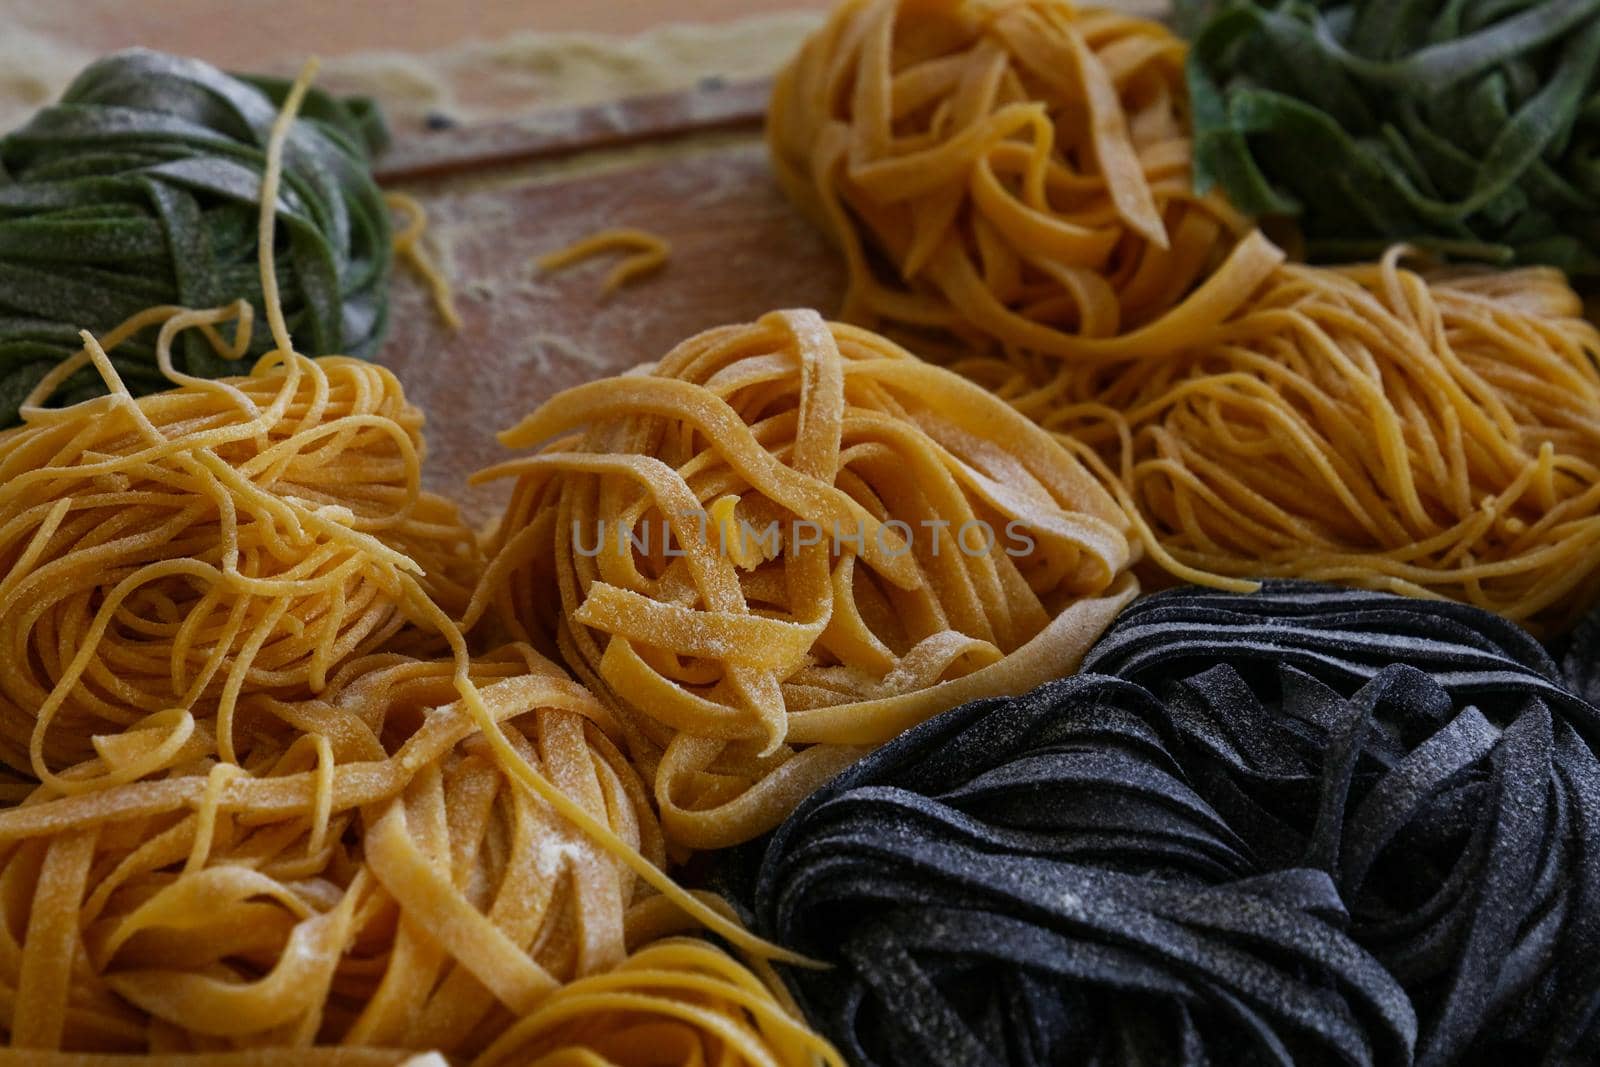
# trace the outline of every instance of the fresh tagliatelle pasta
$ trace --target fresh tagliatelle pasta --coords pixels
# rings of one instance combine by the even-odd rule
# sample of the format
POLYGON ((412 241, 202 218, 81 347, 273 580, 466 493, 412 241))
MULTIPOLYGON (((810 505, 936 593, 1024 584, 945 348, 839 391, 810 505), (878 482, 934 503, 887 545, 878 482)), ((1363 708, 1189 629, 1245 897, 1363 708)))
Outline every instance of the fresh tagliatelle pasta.
POLYGON ((759 846, 720 855, 725 881, 765 933, 836 965, 788 976, 808 1016, 856 1065, 967 1067, 974 1064, 1325 1064, 1451 1067, 1491 1063, 1593 1063, 1600 1039, 1600 870, 1593 853, 1600 822, 1600 711, 1565 685, 1548 653, 1516 624, 1462 604, 1277 580, 1252 595, 1183 588, 1144 598, 1122 613, 1076 674, 1017 698, 978 701, 910 730, 825 785, 759 846))
POLYGON ((1160 355, 1192 331, 1212 325, 1237 307, 1278 260, 1279 252, 1218 196, 1197 197, 1190 184, 1191 141, 1184 81, 1185 44, 1159 23, 1057 0, 845 0, 779 78, 768 117, 768 140, 776 172, 790 197, 821 224, 846 255, 850 285, 843 317, 864 326, 953 333, 966 345, 1073 360, 1108 360, 1160 355))
POLYGON ((1373 256, 1396 240, 1423 245, 1443 254, 1499 263, 1546 264, 1586 278, 1600 274, 1600 172, 1593 164, 1593 120, 1600 103, 1600 3, 1584 0, 1552 2, 1340 0, 1290 4, 1252 0, 1177 0, 1178 13, 1196 24, 1189 80, 1194 98, 1197 187, 1220 186, 1241 211, 1293 217, 1312 258, 1345 260, 1373 256))
POLYGON ((1239 589, 1263 577, 1301 577, 1473 603, 1543 631, 1566 628, 1600 593, 1600 336, 1582 317, 1582 303, 1557 270, 1421 273, 1403 268, 1398 246, 1379 264, 1340 268, 1282 267, 1242 312, 1159 362, 1059 378, 1051 387, 1009 394, 1012 401, 1073 443, 1099 448, 1155 559, 1182 579, 1239 589))
MULTIPOLYGON (((272 240, 261 239, 259 265, 273 347, 248 376, 207 382, 178 373, 167 353, 179 330, 195 329, 219 352, 247 349, 248 310, 153 308, 51 372, 24 408, 25 426, 0 437, 0 604, 7 763, 36 783, 5 787, 16 802, 0 810, 0 1034, 21 1063, 102 1063, 101 1053, 240 1067, 287 1063, 350 1065, 471 1059, 504 1037, 500 1061, 592 1064, 649 1062, 649 1034, 722 1063, 804 1063, 833 1055, 742 967, 711 949, 641 945, 700 924, 754 957, 806 962, 748 935, 720 901, 682 890, 665 872, 665 843, 644 784, 623 750, 631 731, 594 695, 525 645, 473 657, 456 622, 481 561, 452 508, 419 492, 420 418, 385 372, 339 356, 310 360, 294 352, 277 296, 272 240), (122 385, 104 348, 146 326, 159 326, 158 361, 174 388, 137 399, 122 385), (110 393, 62 410, 37 406, 54 385, 91 363, 110 393), (604 1038, 633 1028, 641 1013, 662 1020, 631 1046, 604 1038), (569 986, 568 982, 629 970, 621 985, 569 986)), ((270 236, 285 140, 314 68, 307 68, 271 132, 262 187, 260 232, 270 236)))
MULTIPOLYGON (((151 305, 217 306, 240 297, 265 310, 253 238, 269 135, 289 85, 279 79, 234 77, 196 59, 132 48, 100 59, 79 73, 61 99, 0 139, 0 428, 17 422, 19 404, 44 374, 79 347, 77 330, 106 331, 151 305)), ((371 100, 341 99, 313 90, 288 137, 292 149, 280 163, 286 195, 267 238, 279 242, 283 309, 305 353, 372 356, 383 340, 388 319, 391 224, 370 163, 389 141, 381 115, 371 100)), ((169 383, 154 361, 153 333, 130 337, 113 357, 124 384, 136 395, 165 389, 169 383)), ((235 373, 195 336, 173 354, 178 369, 205 378, 235 373)), ((53 403, 62 406, 104 390, 99 377, 85 368, 54 390, 53 403)), ((258 335, 251 355, 263 355, 272 340, 258 335)))
MULTIPOLYGON (((729 1067, 844 1067, 836 1051, 792 1016, 789 1006, 740 964, 706 942, 674 937, 642 947, 611 971, 575 980, 554 991, 537 1009, 503 1032, 482 1053, 454 1061, 476 1067, 654 1067, 661 1064, 717 1064, 729 1067)), ((160 1061, 170 1067, 449 1067, 450 1061, 437 1052, 419 1053, 389 1048, 326 1047, 315 1049, 258 1049, 249 1051, 165 1054, 160 1061)), ((33 1067, 137 1067, 150 1059, 126 1054, 42 1053, 0 1050, 0 1064, 33 1067)))
POLYGON ((996 398, 869 332, 800 311, 773 313, 752 324, 714 329, 682 344, 647 371, 580 386, 554 397, 501 438, 507 446, 542 448, 477 476, 517 480, 467 623, 493 625, 554 652, 620 715, 630 730, 630 752, 651 779, 668 840, 694 849, 727 846, 771 829, 801 797, 864 752, 932 714, 977 696, 1014 692, 1072 669, 1090 642, 1134 592, 1125 514, 1063 447, 996 398))
MULTIPOLYGON (((46 785, 25 805, 0 814, 0 881, 9 885, 0 937, 0 986, 13 1006, 9 1041, 18 1047, 171 1052, 317 1043, 476 1052, 570 978, 608 969, 626 956, 625 914, 636 893, 636 877, 506 774, 454 690, 454 663, 375 653, 346 665, 318 699, 291 701, 256 695, 240 708, 241 735, 251 739, 238 765, 190 755, 159 779, 60 798, 46 785)), ((595 698, 528 649, 512 649, 473 662, 472 679, 518 754, 629 845, 660 862, 661 840, 644 788, 616 746, 617 728, 595 698)), ((125 748, 140 741, 135 730, 116 739, 125 748)))

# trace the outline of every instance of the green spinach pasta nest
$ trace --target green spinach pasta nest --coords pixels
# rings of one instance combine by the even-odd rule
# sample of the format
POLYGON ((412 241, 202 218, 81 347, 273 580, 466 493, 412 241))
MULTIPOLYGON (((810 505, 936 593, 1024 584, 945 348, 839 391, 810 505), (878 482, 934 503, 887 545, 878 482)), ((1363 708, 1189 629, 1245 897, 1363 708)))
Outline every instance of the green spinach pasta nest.
MULTIPOLYGON (((248 298, 261 312, 257 217, 268 135, 288 85, 275 79, 233 77, 199 61, 143 50, 111 54, 84 69, 57 103, 40 111, 25 126, 0 139, 0 427, 17 421, 19 405, 45 373, 80 347, 79 329, 103 333, 146 307, 173 304, 202 309, 248 298)), ((340 99, 312 90, 286 144, 274 239, 281 300, 298 348, 308 354, 369 355, 379 346, 386 323, 392 236, 385 202, 370 173, 370 159, 388 140, 381 118, 369 101, 340 99)), ((145 393, 170 387, 155 365, 153 330, 120 348, 112 359, 132 392, 145 393)), ((206 376, 243 372, 195 335, 174 352, 180 370, 206 376)), ((87 368, 54 393, 52 403, 73 402, 104 390, 87 368)), ((260 329, 252 351, 264 351, 271 339, 260 329)))
POLYGON ((1463 258, 1553 265, 1583 276, 1600 271, 1600 0, 1270 0, 1180 0, 1180 13, 1196 36, 1188 67, 1196 128, 1195 177, 1202 191, 1219 183, 1236 206, 1249 214, 1296 216, 1311 258, 1360 258, 1397 239, 1463 258))

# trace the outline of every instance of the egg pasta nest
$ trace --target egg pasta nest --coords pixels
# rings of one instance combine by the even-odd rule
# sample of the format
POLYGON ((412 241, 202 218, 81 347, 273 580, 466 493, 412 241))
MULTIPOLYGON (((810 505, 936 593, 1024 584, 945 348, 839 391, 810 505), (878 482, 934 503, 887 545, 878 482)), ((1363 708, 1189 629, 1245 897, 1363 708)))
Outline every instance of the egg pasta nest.
POLYGON ((501 440, 542 450, 479 476, 517 478, 470 620, 490 618, 519 638, 549 647, 630 724, 632 755, 651 774, 668 839, 692 847, 721 847, 769 830, 804 794, 865 751, 924 718, 978 695, 1020 691, 1072 666, 1136 587, 1122 572, 1130 559, 1125 516, 1064 448, 997 399, 864 330, 828 324, 812 312, 781 312, 749 325, 713 330, 680 345, 650 371, 576 387, 547 402, 501 440))

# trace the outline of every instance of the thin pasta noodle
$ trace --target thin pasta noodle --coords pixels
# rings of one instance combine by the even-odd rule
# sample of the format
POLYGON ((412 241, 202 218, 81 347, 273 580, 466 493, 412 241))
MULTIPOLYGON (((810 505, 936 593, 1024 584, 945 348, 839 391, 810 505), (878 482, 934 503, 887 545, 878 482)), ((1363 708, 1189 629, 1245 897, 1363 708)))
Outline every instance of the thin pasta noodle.
POLYGON ((1160 356, 1189 333, 1216 324, 1241 305, 1282 255, 1218 195, 1196 196, 1190 184, 1191 141, 1183 76, 1186 45, 1159 23, 1052 0, 846 0, 778 78, 768 120, 768 144, 782 187, 843 249, 850 283, 843 318, 869 327, 955 335, 961 348, 1099 362, 1160 356))
POLYGON ((1582 302, 1557 270, 1417 272, 1401 266, 1406 249, 1397 245, 1380 263, 1338 268, 1284 266, 1241 313, 1160 364, 1059 379, 1047 389, 1017 390, 1009 397, 1082 451, 1100 450, 1105 474, 1133 510, 1150 556, 1180 578, 1240 591, 1267 577, 1307 578, 1475 604, 1543 632, 1565 629, 1600 593, 1600 336, 1582 317, 1582 302))
POLYGON ((602 287, 603 294, 609 295, 630 282, 661 269, 667 262, 671 249, 670 242, 654 233, 634 228, 614 228, 600 231, 582 238, 566 247, 539 257, 535 262, 540 270, 547 272, 559 271, 593 257, 617 251, 633 251, 607 274, 602 287))
MULTIPOLYGON (((112 395, 59 411, 30 408, 27 426, 6 436, 5 605, 19 589, 36 608, 8 624, 47 664, 68 665, 51 683, 52 712, 18 721, 27 742, 16 766, 44 773, 20 805, 0 811, 0 998, 9 1045, 30 1050, 139 1050, 160 1056, 328 1044, 476 1050, 580 975, 608 971, 671 913, 679 925, 699 922, 759 958, 807 962, 751 936, 726 911, 676 885, 662 869, 666 849, 647 794, 619 745, 627 736, 610 710, 528 647, 472 657, 453 614, 478 560, 460 523, 429 514, 417 487, 421 422, 383 371, 337 356, 312 361, 294 353, 277 299, 270 240, 260 254, 268 324, 277 347, 247 377, 206 382, 178 374, 162 359, 174 390, 135 401, 92 336, 77 363, 94 363, 112 395), (138 531, 115 510, 89 535, 73 528, 80 508, 167 509, 170 530, 138 531), (164 646, 169 674, 209 671, 222 685, 123 676, 123 666, 155 664, 164 646), (50 566, 98 591, 81 605, 37 575, 50 566), (172 687, 153 712, 140 704, 172 687), (118 552, 151 554, 114 565, 118 552), (105 691, 87 699, 90 675, 105 691)), ((285 136, 312 68, 292 88, 270 139, 262 191, 262 232, 270 235, 285 136)), ((238 309, 154 309, 165 346, 181 329, 200 329, 218 346, 238 309)), ((7 684, 38 664, 8 654, 7 684)), ((329 1063, 364 1058, 328 1050, 329 1063)))
POLYGON ((490 623, 556 654, 625 722, 631 753, 651 780, 668 840, 689 848, 727 847, 770 829, 810 790, 869 749, 933 714, 975 697, 1018 692, 1073 666, 1118 608, 1134 595, 1124 514, 1086 471, 1044 433, 978 388, 871 333, 797 310, 707 332, 680 345, 650 371, 576 387, 553 398, 500 438, 509 447, 544 447, 476 476, 517 480, 466 625, 490 623))
POLYGON ((405 226, 396 232, 393 239, 394 250, 418 275, 427 287, 440 317, 450 329, 460 329, 462 322, 454 301, 453 290, 448 279, 435 263, 420 241, 428 226, 428 217, 425 207, 414 197, 405 193, 391 192, 385 195, 385 202, 390 209, 403 213, 407 220, 405 226))
MULTIPOLYGON (((152 717, 210 734, 225 759, 234 747, 229 722, 240 696, 249 691, 315 692, 341 661, 390 641, 409 621, 400 575, 413 575, 429 596, 460 611, 478 565, 475 539, 447 501, 420 490, 421 419, 390 372, 363 361, 333 356, 314 361, 289 351, 271 352, 247 377, 209 381, 177 375, 185 387, 136 400, 125 391, 98 343, 89 338, 85 350, 104 376, 112 395, 66 409, 25 408, 26 425, 0 436, 0 680, 0 759, 42 780, 55 781, 52 764, 85 760, 96 735, 118 733, 152 717), (191 712, 204 705, 209 724, 196 726, 191 712)), ((164 367, 177 331, 201 322, 211 329, 220 315, 176 312, 166 318, 157 347, 164 367)))

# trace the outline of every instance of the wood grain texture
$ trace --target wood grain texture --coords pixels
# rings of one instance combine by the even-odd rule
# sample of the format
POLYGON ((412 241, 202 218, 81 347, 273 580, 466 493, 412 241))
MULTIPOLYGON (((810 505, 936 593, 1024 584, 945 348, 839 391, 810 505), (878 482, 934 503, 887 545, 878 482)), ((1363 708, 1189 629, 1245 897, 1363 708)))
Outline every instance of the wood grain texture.
POLYGON ((761 129, 772 88, 771 80, 730 84, 712 80, 693 90, 658 94, 578 108, 536 111, 520 118, 410 134, 401 138, 376 162, 375 173, 381 183, 443 177, 524 162, 718 131, 761 129))
POLYGON ((751 320, 772 309, 805 306, 832 313, 843 298, 843 269, 819 233, 788 204, 770 176, 764 146, 753 140, 685 147, 665 159, 574 177, 552 179, 532 173, 502 172, 472 181, 446 181, 409 186, 434 217, 432 242, 455 285, 464 327, 454 333, 442 326, 420 287, 403 272, 394 290, 394 330, 381 358, 403 379, 408 395, 429 415, 427 477, 430 488, 463 500, 471 519, 481 522, 496 515, 507 488, 501 484, 464 489, 468 474, 509 457, 492 436, 562 389, 653 361, 684 339, 714 326, 751 320), (537 271, 532 259, 610 225, 644 227, 672 241, 672 258, 663 270, 604 298, 600 282, 616 259, 601 258, 550 276, 537 271))

